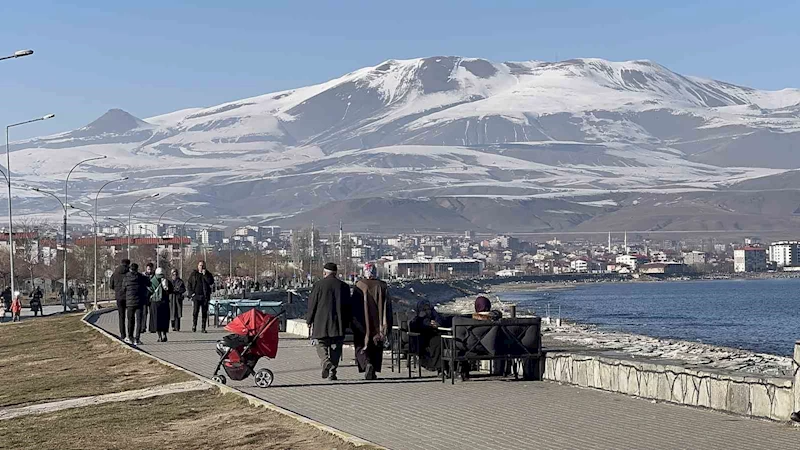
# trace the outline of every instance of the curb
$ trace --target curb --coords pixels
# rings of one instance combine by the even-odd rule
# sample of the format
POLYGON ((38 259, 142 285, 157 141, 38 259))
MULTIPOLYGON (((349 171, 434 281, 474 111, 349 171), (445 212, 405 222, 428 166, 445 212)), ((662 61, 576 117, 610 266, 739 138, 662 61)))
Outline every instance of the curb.
POLYGON ((138 348, 127 345, 105 330, 94 324, 90 323, 88 319, 94 316, 98 316, 111 311, 115 311, 116 307, 107 307, 85 313, 81 320, 85 325, 99 332, 107 338, 117 343, 121 346, 158 362, 173 369, 180 371, 206 383, 218 388, 220 392, 235 394, 247 400, 249 404, 258 407, 263 407, 267 409, 289 417, 329 434, 357 447, 371 446, 381 450, 388 450, 387 448, 306 417, 229 386, 221 384, 148 353, 138 348))

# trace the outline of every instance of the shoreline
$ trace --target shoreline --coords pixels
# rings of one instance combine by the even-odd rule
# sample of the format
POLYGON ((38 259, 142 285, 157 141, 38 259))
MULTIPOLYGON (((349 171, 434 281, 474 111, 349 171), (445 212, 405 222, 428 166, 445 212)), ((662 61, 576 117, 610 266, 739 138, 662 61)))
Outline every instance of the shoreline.
MULTIPOLYGON (((543 323, 542 332, 545 339, 588 350, 620 353, 633 359, 642 358, 676 362, 687 367, 737 372, 749 375, 760 375, 774 377, 791 377, 793 373, 793 361, 790 357, 685 340, 659 338, 645 335, 602 329, 598 325, 587 323, 580 323, 564 320, 558 325, 553 316, 549 324, 543 323)), ((541 292, 575 289, 577 283, 570 284, 558 283, 546 285, 539 283, 511 283, 510 286, 498 285, 484 292, 492 301, 493 308, 501 311, 505 317, 509 316, 511 303, 500 300, 496 293, 520 291, 541 292)), ((439 313, 459 314, 472 313, 474 306, 474 296, 463 296, 446 303, 435 305, 439 313)), ((524 308, 517 311, 518 316, 533 315, 536 311, 524 308)), ((546 314, 536 314, 543 317, 546 314)))

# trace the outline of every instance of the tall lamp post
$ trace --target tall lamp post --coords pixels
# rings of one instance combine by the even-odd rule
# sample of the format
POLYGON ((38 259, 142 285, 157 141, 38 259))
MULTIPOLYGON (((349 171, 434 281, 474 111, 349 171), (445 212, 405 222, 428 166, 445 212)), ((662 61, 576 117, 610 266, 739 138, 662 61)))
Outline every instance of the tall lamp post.
POLYGON ((94 298, 94 310, 97 310, 98 307, 96 291, 97 273, 97 251, 96 244, 97 246, 96 235, 97 225, 96 216, 93 215, 86 210, 77 206, 70 204, 66 204, 67 208, 82 212, 88 216, 92 221, 95 232, 95 244, 94 263, 95 285, 94 289, 95 293, 94 298))
MULTIPOLYGON (((182 209, 182 208, 183 207, 179 206, 178 207, 170 208, 162 212, 156 224, 156 235, 157 233, 159 225, 160 227, 164 216, 169 212, 174 211, 178 211, 182 209)), ((156 260, 156 268, 160 267, 160 258, 158 258, 158 247, 156 246, 157 257, 156 260)), ((172 259, 170 256, 170 264, 172 259)), ((158 237, 157 235, 156 238, 158 237)))
MULTIPOLYGON (((183 270, 184 250, 183 240, 182 242, 183 237, 181 235, 180 248, 180 260, 179 264, 180 268, 180 276, 182 280, 184 276, 183 270)), ((201 215, 197 215, 189 218, 182 224, 182 232, 185 237, 186 235, 186 226, 189 221, 203 217, 201 215)))
POLYGON ((67 284, 68 283, 67 276, 67 235, 68 221, 67 217, 68 191, 68 185, 69 179, 74 170, 83 164, 93 161, 95 161, 108 158, 104 155, 99 157, 88 158, 76 163, 68 173, 65 181, 64 202, 63 200, 64 210, 63 230, 64 236, 64 245, 65 255, 63 265, 63 283, 64 297, 66 300, 67 284))
MULTIPOLYGON (((8 192, 8 221, 9 229, 8 234, 9 238, 10 260, 10 277, 11 281, 10 285, 12 293, 15 292, 14 245, 13 238, 12 194, 11 181, 10 156, 10 149, 9 132, 11 128, 35 122, 46 120, 55 117, 54 113, 34 119, 16 123, 6 126, 6 154, 7 158, 6 171, 2 173, 6 181, 8 192)), ((30 53, 1 58, 0 59, 5 59, 18 57, 33 53, 31 50, 30 53)))
MULTIPOLYGON (((98 235, 99 233, 97 219, 94 222, 94 301, 95 309, 97 309, 98 295, 97 289, 98 279, 98 235)), ((94 218, 98 218, 98 202, 100 194, 105 187, 112 183, 125 181, 129 179, 129 176, 117 179, 111 180, 102 185, 100 189, 97 192, 94 204, 94 218)))
MULTIPOLYGON (((62 300, 65 313, 67 306, 66 291, 67 293, 66 284, 66 270, 67 248, 67 241, 66 228, 64 228, 63 242, 64 262, 64 285, 62 288, 62 300)), ((50 196, 57 200, 61 206, 64 214, 64 220, 66 224, 67 208, 64 202, 56 195, 50 192, 42 190, 38 188, 31 188, 33 191, 50 196)))
POLYGON ((15 52, 11 55, 0 57, 0 60, 14 59, 26 56, 32 55, 35 51, 28 49, 24 50, 20 50, 15 52))
POLYGON ((151 198, 155 198, 159 196, 159 192, 151 195, 145 196, 138 199, 132 204, 129 211, 128 232, 128 247, 127 251, 128 259, 130 259, 131 241, 131 235, 133 231, 132 228, 132 213, 133 209, 137 203, 143 200, 151 198))
MULTIPOLYGON (((143 235, 145 235, 145 233, 148 233, 152 235, 157 242, 158 238, 158 237, 157 233, 153 232, 154 231, 148 229, 140 224, 139 227, 139 233, 143 235)), ((157 266, 158 267, 159 252, 158 249, 158 244, 156 241, 155 248, 155 252, 156 256, 157 266)))

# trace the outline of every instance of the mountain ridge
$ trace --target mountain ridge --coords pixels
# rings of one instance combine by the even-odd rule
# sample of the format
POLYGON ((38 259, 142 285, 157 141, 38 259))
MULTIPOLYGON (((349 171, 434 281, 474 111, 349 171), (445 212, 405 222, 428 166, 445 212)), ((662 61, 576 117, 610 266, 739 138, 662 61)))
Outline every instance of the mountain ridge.
MULTIPOLYGON (((498 63, 479 58, 436 56, 404 60, 388 60, 319 84, 260 95, 204 108, 191 108, 142 119, 115 108, 83 128, 60 134, 18 142, 13 146, 21 176, 34 186, 56 188, 73 161, 105 153, 109 159, 82 167, 73 175, 75 192, 86 196, 100 182, 123 172, 130 175, 128 190, 136 194, 162 191, 165 203, 186 204, 188 209, 208 209, 217 215, 263 219, 295 215, 334 202, 373 198, 419 199, 424 198, 482 198, 502 201, 591 197, 593 202, 608 202, 617 193, 715 192, 756 178, 758 187, 787 180, 779 174, 800 167, 800 89, 764 91, 708 79, 681 75, 649 60, 614 62, 591 58, 555 62, 531 61, 498 63)), ((32 212, 42 200, 26 194, 21 201, 32 212)), ((583 211, 579 200, 569 208, 583 211)))

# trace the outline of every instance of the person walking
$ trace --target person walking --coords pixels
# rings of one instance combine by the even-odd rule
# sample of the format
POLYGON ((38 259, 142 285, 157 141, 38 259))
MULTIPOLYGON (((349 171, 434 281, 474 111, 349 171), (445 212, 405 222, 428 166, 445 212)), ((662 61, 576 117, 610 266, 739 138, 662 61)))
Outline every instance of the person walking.
POLYGON ((151 293, 150 297, 151 311, 151 315, 154 325, 154 329, 158 335, 158 342, 167 342, 167 334, 169 330, 170 322, 170 298, 173 287, 171 282, 165 277, 163 268, 160 267, 155 270, 155 274, 151 281, 151 293))
POLYGON ((209 303, 214 287, 214 277, 212 273, 206 269, 205 261, 200 261, 196 270, 193 271, 188 280, 187 287, 187 291, 190 298, 193 302, 193 321, 192 332, 196 332, 197 326, 198 313, 202 313, 201 332, 206 333, 206 328, 208 316, 209 303))
MULTIPOLYGON (((153 320, 154 317, 152 313, 152 305, 149 299, 149 294, 147 298, 147 303, 144 308, 142 313, 143 315, 141 333, 145 333, 147 330, 151 333, 155 333, 155 324, 153 320)), ((154 263, 148 262, 145 267, 144 276, 151 282, 155 274, 155 270, 154 263)))
POLYGON ((22 304, 20 298, 21 295, 19 291, 15 291, 13 295, 12 303, 11 304, 12 322, 21 321, 21 316, 22 304))
POLYGON ((363 278, 356 282, 353 294, 353 334, 356 359, 360 373, 365 373, 365 380, 377 380, 376 372, 381 372, 384 345, 392 325, 392 306, 386 283, 377 277, 377 269, 374 264, 366 263, 363 269, 363 278))
POLYGON ((11 287, 7 286, 0 295, 2 297, 4 312, 4 317, 6 312, 11 312, 12 294, 11 287))
POLYGON ((170 318, 172 329, 172 331, 180 331, 181 320, 183 309, 183 299, 186 293, 186 286, 182 279, 179 276, 178 270, 172 268, 171 273, 172 290, 170 294, 170 318))
POLYGON ((138 272, 138 264, 134 263, 130 265, 129 271, 125 276, 125 299, 127 318, 127 335, 125 342, 135 346, 141 345, 140 335, 142 330, 143 314, 142 312, 148 301, 148 294, 150 283, 149 278, 138 272))
POLYGON ((321 374, 323 379, 337 380, 337 373, 338 365, 342 355, 342 350, 346 328, 351 323, 352 315, 351 296, 349 286, 337 278, 337 266, 333 263, 325 263, 323 271, 324 278, 315 284, 309 297, 308 304, 307 324, 311 327, 311 337, 316 341, 317 352, 321 362, 322 370, 321 374))
POLYGON ((37 315, 43 315, 43 309, 42 304, 43 294, 40 288, 36 286, 36 288, 31 296, 30 305, 31 310, 35 318, 37 315))
POLYGON ((125 340, 128 338, 126 324, 126 316, 127 312, 126 307, 126 292, 125 277, 129 271, 130 263, 130 259, 122 259, 119 266, 115 270, 110 279, 110 287, 114 293, 118 313, 119 331, 119 335, 120 339, 125 340))

